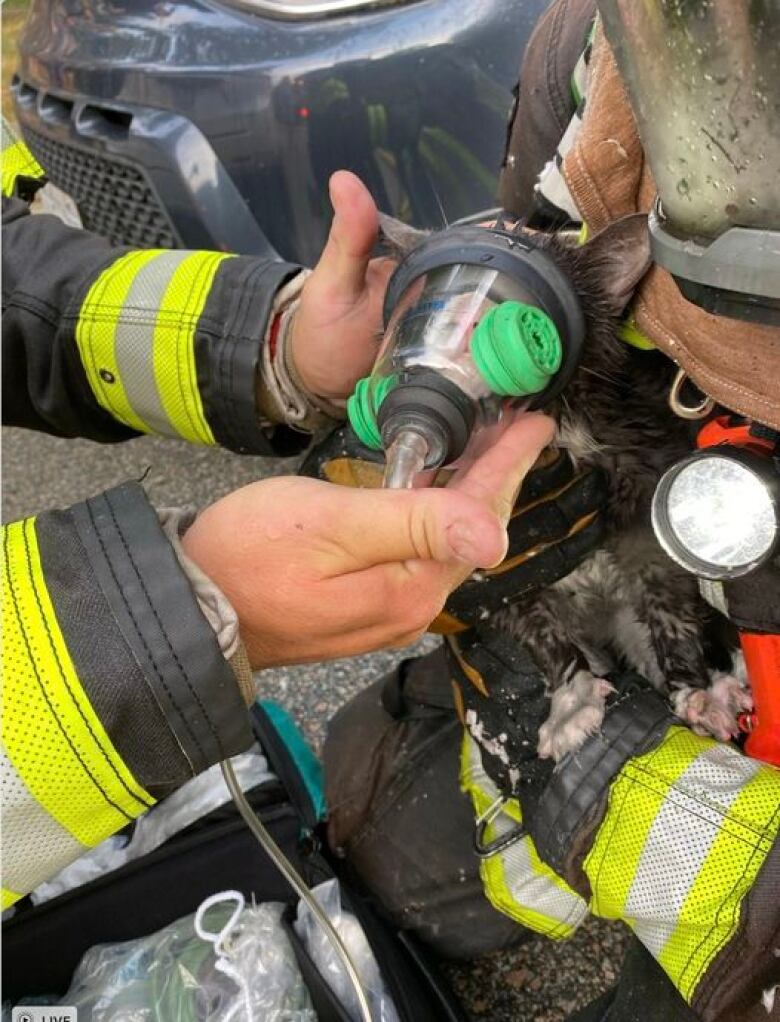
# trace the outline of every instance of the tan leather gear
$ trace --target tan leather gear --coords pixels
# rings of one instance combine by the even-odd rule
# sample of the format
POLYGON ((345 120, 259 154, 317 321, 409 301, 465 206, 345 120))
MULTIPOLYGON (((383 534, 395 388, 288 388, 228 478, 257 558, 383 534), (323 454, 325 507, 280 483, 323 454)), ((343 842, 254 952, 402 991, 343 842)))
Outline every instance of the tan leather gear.
MULTIPOLYGON (((700 389, 730 409, 780 430, 780 329, 711 315, 685 300, 668 272, 655 265, 643 279, 635 296, 633 310, 636 327, 684 369, 700 389)), ((580 132, 571 150, 565 155, 561 170, 590 233, 595 233, 625 214, 649 210, 656 192, 649 166, 645 159, 636 123, 609 44, 599 26, 589 67, 588 96, 580 132)))

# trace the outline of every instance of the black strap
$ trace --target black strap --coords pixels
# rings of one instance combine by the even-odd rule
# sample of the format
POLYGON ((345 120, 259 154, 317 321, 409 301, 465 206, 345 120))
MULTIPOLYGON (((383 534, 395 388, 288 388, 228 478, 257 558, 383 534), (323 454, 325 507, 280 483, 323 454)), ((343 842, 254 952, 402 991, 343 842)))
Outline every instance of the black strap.
POLYGON ((749 429, 749 432, 751 436, 771 442, 776 445, 780 443, 780 432, 770 427, 758 422, 752 422, 749 429))
POLYGON ((569 456, 560 455, 551 465, 534 470, 527 479, 528 488, 522 491, 508 526, 508 551, 504 562, 495 569, 479 573, 466 581, 449 597, 445 609, 448 616, 465 625, 475 625, 507 606, 517 604, 571 572, 584 558, 601 544, 605 529, 604 515, 600 513, 607 500, 608 482, 605 473, 596 468, 574 477, 569 456))
POLYGON ((723 583, 723 592, 730 620, 739 628, 749 631, 780 635, 780 566, 771 562, 764 565, 749 575, 723 583))

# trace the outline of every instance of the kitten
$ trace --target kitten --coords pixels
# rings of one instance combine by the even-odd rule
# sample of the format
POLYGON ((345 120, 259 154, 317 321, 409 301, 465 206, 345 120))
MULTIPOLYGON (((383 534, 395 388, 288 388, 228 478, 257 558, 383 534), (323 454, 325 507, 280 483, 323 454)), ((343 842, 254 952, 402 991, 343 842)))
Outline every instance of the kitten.
MULTIPOLYGON (((646 217, 638 213, 619 220, 581 247, 563 235, 532 235, 536 245, 546 250, 569 276, 580 299, 586 323, 586 336, 581 363, 562 394, 546 411, 557 421, 556 446, 567 448, 577 467, 600 466, 608 477, 607 532, 604 544, 567 576, 531 598, 496 615, 494 622, 526 645, 545 674, 552 700, 550 716, 539 731, 539 755, 559 760, 600 727, 611 686, 601 675, 618 666, 632 667, 670 697, 675 712, 700 733, 710 733, 724 741, 736 733, 737 714, 751 706, 749 694, 735 677, 719 674, 711 683, 704 655, 705 632, 715 615, 699 595, 698 581, 669 558, 655 539, 650 520, 651 498, 662 473, 692 450, 687 423, 673 414, 667 400, 677 367, 661 353, 640 351, 618 339, 618 325, 635 287, 651 264, 646 217)), ((383 234, 397 250, 405 253, 416 247, 423 235, 382 217, 383 234)))

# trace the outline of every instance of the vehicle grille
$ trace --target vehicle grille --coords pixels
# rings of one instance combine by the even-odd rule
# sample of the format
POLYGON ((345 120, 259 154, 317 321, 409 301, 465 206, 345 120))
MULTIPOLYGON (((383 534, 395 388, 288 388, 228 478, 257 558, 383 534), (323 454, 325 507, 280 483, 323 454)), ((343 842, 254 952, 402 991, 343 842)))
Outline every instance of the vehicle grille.
POLYGON ((37 161, 44 167, 50 180, 73 198, 77 205, 85 227, 106 237, 113 243, 138 247, 176 248, 177 244, 172 226, 142 171, 131 164, 115 157, 85 150, 44 136, 25 125, 24 138, 37 161))

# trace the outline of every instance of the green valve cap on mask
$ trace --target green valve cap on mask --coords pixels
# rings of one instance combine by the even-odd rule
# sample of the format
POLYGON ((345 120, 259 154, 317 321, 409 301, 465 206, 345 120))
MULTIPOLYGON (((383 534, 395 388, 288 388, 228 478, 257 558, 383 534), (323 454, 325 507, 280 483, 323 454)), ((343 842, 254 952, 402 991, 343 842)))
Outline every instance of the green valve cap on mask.
POLYGON ((359 380, 347 404, 348 419, 360 442, 373 450, 382 450, 382 441, 377 422, 377 413, 382 402, 389 392, 397 384, 397 378, 393 375, 379 378, 374 382, 372 394, 371 377, 365 377, 359 380))
POLYGON ((563 350, 556 326, 547 314, 539 308, 515 301, 505 301, 492 309, 481 319, 473 333, 470 346, 474 364, 485 382, 493 392, 502 396, 520 397, 538 393, 545 389, 562 364, 563 350))

